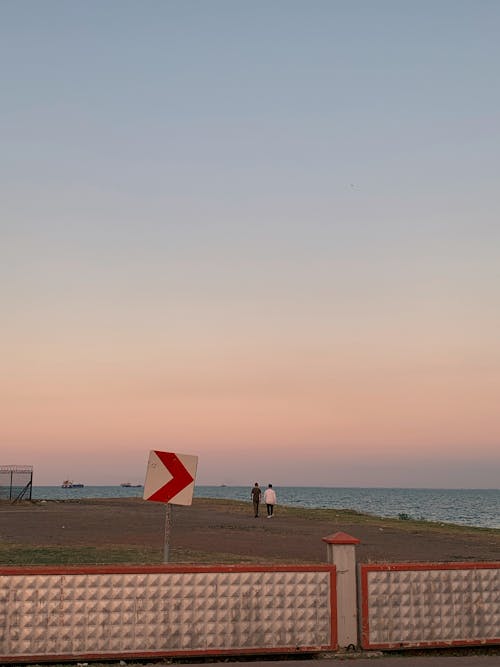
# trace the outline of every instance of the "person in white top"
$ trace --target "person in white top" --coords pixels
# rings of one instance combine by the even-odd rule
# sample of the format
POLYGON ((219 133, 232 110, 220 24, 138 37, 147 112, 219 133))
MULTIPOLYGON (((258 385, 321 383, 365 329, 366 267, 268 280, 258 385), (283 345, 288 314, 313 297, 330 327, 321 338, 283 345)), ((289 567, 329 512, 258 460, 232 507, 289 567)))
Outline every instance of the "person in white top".
POLYGON ((274 509, 274 505, 275 505, 277 501, 276 494, 273 488, 272 489, 272 484, 269 484, 267 488, 264 493, 264 501, 267 507, 267 518, 272 518, 274 509))

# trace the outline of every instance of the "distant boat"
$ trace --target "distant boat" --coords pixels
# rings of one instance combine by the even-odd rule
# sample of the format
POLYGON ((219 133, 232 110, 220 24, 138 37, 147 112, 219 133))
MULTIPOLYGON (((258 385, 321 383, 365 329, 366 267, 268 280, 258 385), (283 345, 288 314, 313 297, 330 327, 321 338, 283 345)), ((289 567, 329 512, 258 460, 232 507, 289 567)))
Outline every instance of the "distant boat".
POLYGON ((142 487, 142 484, 133 484, 130 482, 125 482, 120 484, 121 487, 132 488, 137 488, 142 487))
POLYGON ((81 483, 73 483, 75 482, 69 480, 65 480, 60 487, 65 488, 83 488, 85 484, 81 483))

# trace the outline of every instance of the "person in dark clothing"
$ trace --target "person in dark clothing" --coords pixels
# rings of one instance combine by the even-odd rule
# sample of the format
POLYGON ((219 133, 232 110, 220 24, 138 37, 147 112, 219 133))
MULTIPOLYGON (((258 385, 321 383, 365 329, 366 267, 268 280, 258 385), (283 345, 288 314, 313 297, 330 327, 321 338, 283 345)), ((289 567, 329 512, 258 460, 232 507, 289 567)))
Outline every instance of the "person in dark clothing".
POLYGON ((251 491, 251 495, 253 503, 254 515, 256 519, 258 517, 259 507, 261 495, 261 490, 257 481, 251 491))

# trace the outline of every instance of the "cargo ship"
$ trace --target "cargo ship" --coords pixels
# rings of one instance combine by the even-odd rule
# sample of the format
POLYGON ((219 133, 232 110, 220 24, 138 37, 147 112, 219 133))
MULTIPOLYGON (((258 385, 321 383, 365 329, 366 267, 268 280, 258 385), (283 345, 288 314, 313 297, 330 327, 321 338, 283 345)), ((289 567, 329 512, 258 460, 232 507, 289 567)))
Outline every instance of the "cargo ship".
POLYGON ((75 482, 69 480, 65 480, 60 487, 65 488, 83 488, 85 484, 81 483, 73 483, 75 482))

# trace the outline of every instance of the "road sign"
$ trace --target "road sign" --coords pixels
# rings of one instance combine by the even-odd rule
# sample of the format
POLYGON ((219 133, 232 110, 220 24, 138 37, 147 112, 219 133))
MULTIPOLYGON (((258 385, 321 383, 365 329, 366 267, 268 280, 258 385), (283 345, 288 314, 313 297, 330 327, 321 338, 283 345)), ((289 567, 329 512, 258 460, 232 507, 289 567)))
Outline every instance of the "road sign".
POLYGON ((198 458, 197 456, 152 450, 149 456, 143 498, 147 500, 180 505, 191 505, 192 501, 198 458))

